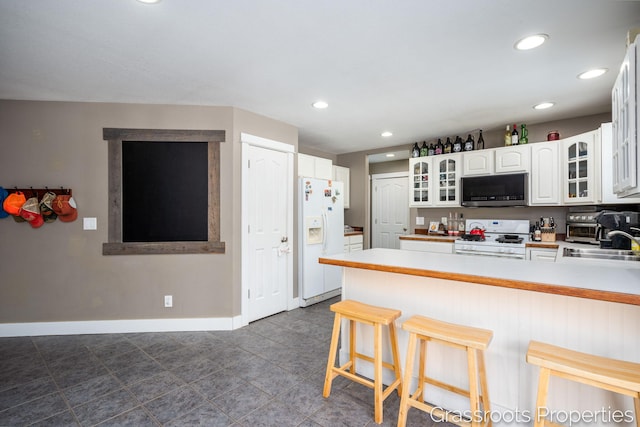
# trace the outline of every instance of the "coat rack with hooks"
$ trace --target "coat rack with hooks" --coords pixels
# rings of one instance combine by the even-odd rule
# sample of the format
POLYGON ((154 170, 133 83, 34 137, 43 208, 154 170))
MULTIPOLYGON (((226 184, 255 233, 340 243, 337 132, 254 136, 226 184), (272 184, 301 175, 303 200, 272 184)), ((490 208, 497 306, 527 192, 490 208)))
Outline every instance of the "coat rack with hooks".
POLYGON ((40 201, 46 192, 51 192, 57 195, 68 195, 72 196, 72 190, 69 188, 65 188, 61 187, 55 188, 44 187, 44 188, 25 187, 21 188, 15 186, 13 187, 4 187, 9 194, 17 192, 22 192, 26 198, 37 197, 40 201))

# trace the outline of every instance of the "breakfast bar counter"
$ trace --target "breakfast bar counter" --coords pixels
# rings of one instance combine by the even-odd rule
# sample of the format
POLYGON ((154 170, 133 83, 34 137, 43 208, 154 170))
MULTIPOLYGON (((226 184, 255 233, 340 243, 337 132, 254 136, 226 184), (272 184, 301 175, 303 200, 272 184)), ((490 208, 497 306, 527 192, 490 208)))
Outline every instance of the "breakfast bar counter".
MULTIPOLYGON (((614 268, 585 264, 542 263, 513 259, 430 253, 389 249, 369 249, 361 252, 322 257, 320 263, 344 267, 342 298, 358 300, 364 303, 402 310, 402 315, 398 321, 398 340, 403 364, 406 356, 407 335, 400 327, 405 320, 417 314, 449 322, 493 330, 494 337, 486 353, 487 372, 494 425, 532 425, 538 369, 524 362, 529 340, 536 340, 588 353, 640 363, 640 268, 614 268)), ((633 411, 632 401, 604 391, 577 384, 561 383, 553 386, 549 399, 550 409, 584 415, 584 420, 588 419, 588 411, 633 411)), ((466 358, 463 352, 434 345, 430 350, 428 372, 444 381, 467 387, 466 358)), ((457 395, 427 386, 426 399, 451 410, 468 411, 468 401, 457 395)), ((373 333, 362 326, 358 331, 357 351, 369 354, 373 346, 373 333)), ((365 361, 358 365, 358 373, 371 378, 373 373, 372 366, 365 361)), ((348 349, 348 329, 343 328, 342 349, 348 349)), ((390 349, 384 348, 384 360, 391 360, 390 349)), ((595 425, 580 419, 571 425, 595 425)), ((341 363, 348 359, 347 352, 340 352, 341 363)), ((391 373, 386 372, 385 382, 391 382, 391 373)))

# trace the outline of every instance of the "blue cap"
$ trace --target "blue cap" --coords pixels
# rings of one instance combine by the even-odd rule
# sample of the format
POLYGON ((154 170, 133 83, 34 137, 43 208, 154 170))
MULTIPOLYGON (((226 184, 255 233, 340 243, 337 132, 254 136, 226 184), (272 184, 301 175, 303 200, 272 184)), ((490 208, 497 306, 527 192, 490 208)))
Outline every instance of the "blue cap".
POLYGON ((0 186, 0 218, 5 218, 9 216, 9 214, 3 209, 2 205, 4 204, 4 200, 8 197, 8 193, 4 188, 0 186))

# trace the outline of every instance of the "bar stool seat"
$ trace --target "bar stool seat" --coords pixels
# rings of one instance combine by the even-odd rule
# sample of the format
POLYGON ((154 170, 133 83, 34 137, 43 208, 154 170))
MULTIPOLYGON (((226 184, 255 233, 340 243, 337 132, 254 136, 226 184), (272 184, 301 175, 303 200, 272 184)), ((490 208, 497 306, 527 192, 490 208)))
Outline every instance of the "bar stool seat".
POLYGON ((397 339, 394 321, 401 316, 401 311, 397 310, 369 305, 353 300, 344 300, 330 306, 330 310, 335 312, 334 324, 324 385, 323 395, 326 399, 330 394, 333 379, 340 375, 366 386, 374 389, 375 422, 379 424, 383 422, 383 402, 396 388, 400 393, 401 376, 397 339), (374 330, 374 342, 373 357, 356 352, 356 322, 373 326, 374 330), (350 339, 349 348, 350 358, 348 362, 339 367, 334 366, 338 348, 342 318, 349 320, 350 339), (382 357, 382 326, 388 327, 393 357, 393 363, 383 362, 382 357), (373 381, 356 374, 356 362, 358 358, 374 363, 374 377, 373 381), (382 372, 383 367, 393 371, 396 379, 383 391, 382 372))
POLYGON ((640 427, 640 363, 617 360, 605 357, 580 352, 549 344, 536 341, 530 341, 526 357, 527 362, 540 367, 536 406, 535 427, 543 427, 548 424, 559 425, 546 420, 548 391, 551 375, 632 397, 634 401, 636 426, 640 427))
POLYGON ((492 339, 493 331, 449 323, 421 316, 415 315, 402 324, 402 328, 409 333, 409 338, 398 422, 398 427, 405 427, 409 408, 414 407, 446 420, 451 423, 461 426, 474 426, 486 425, 491 426, 491 418, 486 416, 490 411, 488 387, 484 362, 484 352, 492 339), (465 390, 454 385, 448 384, 426 375, 426 354, 427 344, 431 341, 463 350, 467 353, 469 384, 469 390, 465 390), (437 407, 424 402, 424 387, 426 383, 469 398, 472 417, 471 421, 461 420, 459 416, 454 417, 437 407), (409 392, 409 387, 413 372, 414 360, 418 341, 420 345, 418 387, 412 396, 409 392))

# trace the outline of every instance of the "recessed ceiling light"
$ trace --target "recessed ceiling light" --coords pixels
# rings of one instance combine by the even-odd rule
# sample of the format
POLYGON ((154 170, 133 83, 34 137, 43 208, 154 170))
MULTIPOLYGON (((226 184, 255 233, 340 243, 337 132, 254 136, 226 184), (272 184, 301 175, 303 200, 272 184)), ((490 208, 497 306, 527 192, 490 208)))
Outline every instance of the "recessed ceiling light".
POLYGON ((393 153, 388 153, 385 155, 388 159, 389 158, 395 157, 395 154, 393 153))
POLYGON ((389 137, 393 135, 392 132, 386 131, 385 131, 381 133, 381 136, 384 137, 389 137))
POLYGON ((547 109, 552 107, 556 104, 553 102, 544 102, 539 104, 538 104, 533 107, 534 109, 539 110, 547 109))
POLYGON ((328 107, 328 103, 320 100, 313 103, 312 106, 317 109, 324 109, 328 107))
POLYGON ((598 68, 600 69, 595 69, 589 70, 578 75, 577 77, 580 79, 590 79, 595 78, 601 76, 606 73, 609 70, 605 68, 598 68))
POLYGON ((159 2, 161 0, 138 0, 139 2, 147 4, 154 4, 159 2))
POLYGON ((527 50, 535 48, 543 44, 549 37, 548 35, 544 34, 535 34, 537 35, 528 36, 518 41, 514 46, 517 50, 527 50))

